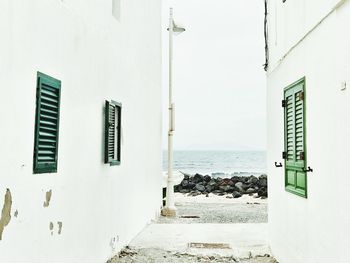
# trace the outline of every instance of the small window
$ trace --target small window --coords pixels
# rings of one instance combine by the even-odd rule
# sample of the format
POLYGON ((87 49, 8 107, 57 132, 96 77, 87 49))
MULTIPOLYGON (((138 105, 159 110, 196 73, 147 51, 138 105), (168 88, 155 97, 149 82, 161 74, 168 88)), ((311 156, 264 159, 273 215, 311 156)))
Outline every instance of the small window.
POLYGON ((303 197, 307 197, 307 188, 306 161, 307 163, 306 155, 305 110, 305 80, 301 79, 284 90, 284 116, 285 150, 284 154, 285 162, 285 187, 287 191, 303 197))
POLYGON ((58 150, 59 126, 60 105, 61 81, 39 72, 37 74, 36 117, 35 118, 35 135, 33 169, 33 173, 48 173, 57 172, 58 150))
POLYGON ((109 163, 111 165, 119 165, 121 161, 121 111, 122 107, 121 104, 114 101, 106 101, 105 104, 105 163, 109 163))

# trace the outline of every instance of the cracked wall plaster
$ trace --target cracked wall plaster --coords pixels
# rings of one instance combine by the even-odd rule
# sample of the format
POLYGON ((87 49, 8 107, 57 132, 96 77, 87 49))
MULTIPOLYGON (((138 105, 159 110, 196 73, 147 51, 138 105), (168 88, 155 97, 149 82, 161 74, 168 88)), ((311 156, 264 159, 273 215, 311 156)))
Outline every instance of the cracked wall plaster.
POLYGON ((58 224, 59 230, 58 231, 59 236, 60 235, 62 231, 62 229, 63 223, 59 221, 57 222, 58 224))
POLYGON ((50 221, 49 228, 51 232, 51 235, 53 235, 54 224, 51 222, 50 221))

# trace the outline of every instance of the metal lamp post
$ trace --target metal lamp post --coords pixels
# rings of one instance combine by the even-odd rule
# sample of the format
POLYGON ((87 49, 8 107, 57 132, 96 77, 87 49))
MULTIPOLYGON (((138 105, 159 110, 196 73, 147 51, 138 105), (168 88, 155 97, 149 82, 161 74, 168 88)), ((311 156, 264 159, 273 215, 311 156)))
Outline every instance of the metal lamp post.
POLYGON ((173 10, 174 9, 170 8, 169 25, 168 32, 169 30, 169 119, 168 142, 168 174, 167 183, 166 202, 166 206, 163 208, 162 213, 163 216, 176 216, 176 210, 174 198, 174 189, 173 166, 173 145, 174 123, 174 113, 175 109, 173 101, 172 93, 173 71, 173 62, 172 64, 173 56, 173 34, 179 34, 185 31, 185 28, 180 27, 176 25, 173 19, 173 10))

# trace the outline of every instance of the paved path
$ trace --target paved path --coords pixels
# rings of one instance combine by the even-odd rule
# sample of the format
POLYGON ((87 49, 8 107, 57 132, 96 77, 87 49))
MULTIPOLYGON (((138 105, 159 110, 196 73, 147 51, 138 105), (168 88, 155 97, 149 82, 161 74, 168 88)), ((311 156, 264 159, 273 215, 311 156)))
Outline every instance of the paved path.
POLYGON ((116 257, 108 263, 179 263, 212 262, 269 263, 276 263, 275 259, 265 256, 270 254, 270 250, 267 244, 267 201, 248 196, 237 199, 229 199, 224 196, 213 196, 207 197, 203 196, 187 197, 181 194, 176 194, 176 203, 178 210, 178 215, 174 218, 166 218, 162 217, 156 222, 148 226, 131 242, 130 247, 122 252, 120 257, 116 257), (197 218, 181 218, 183 216, 197 216, 197 218), (199 248, 199 243, 210 248, 199 248), (222 245, 222 248, 212 248, 217 245, 222 245))
POLYGON ((232 256, 238 258, 246 258, 265 255, 271 253, 267 244, 267 224, 260 224, 151 224, 143 231, 131 242, 130 246, 136 248, 154 248, 169 251, 199 255, 209 255, 232 256), (192 248, 188 247, 190 243, 220 243, 229 245, 230 249, 212 249, 192 248))

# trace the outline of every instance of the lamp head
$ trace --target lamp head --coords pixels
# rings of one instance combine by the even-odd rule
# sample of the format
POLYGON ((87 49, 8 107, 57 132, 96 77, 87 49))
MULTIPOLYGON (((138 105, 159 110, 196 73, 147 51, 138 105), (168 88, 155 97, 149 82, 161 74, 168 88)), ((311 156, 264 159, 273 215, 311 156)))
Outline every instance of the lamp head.
MULTIPOLYGON (((175 24, 174 20, 173 23, 173 31, 174 35, 178 35, 181 34, 181 33, 186 31, 186 30, 183 26, 175 24)), ((169 27, 167 30, 169 31, 169 27)))

